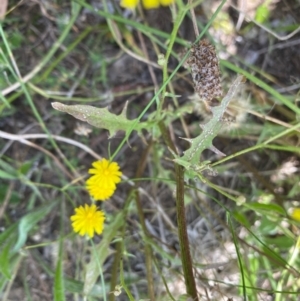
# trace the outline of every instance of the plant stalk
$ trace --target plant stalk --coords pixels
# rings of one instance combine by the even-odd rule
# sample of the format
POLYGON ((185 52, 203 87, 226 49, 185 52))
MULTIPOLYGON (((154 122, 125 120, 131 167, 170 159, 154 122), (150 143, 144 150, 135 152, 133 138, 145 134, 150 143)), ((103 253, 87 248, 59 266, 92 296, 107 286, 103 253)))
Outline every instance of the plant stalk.
MULTIPOLYGON (((191 296, 194 301, 199 301, 197 291, 194 276, 192 265, 192 259, 190 254, 189 243, 187 232, 187 227, 185 215, 184 194, 184 168, 176 163, 175 165, 176 187, 176 210, 177 216, 178 232, 180 248, 180 252, 182 265, 186 288, 187 293, 191 296)), ((174 152, 176 152, 175 146, 164 123, 161 120, 159 123, 160 130, 165 142, 170 149, 174 152)))

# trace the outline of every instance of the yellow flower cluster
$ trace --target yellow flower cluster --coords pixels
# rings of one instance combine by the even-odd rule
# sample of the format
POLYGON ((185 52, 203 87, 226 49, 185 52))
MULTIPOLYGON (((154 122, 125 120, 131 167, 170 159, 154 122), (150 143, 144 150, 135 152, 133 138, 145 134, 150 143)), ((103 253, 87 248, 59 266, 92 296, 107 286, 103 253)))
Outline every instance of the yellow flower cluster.
MULTIPOLYGON (((164 6, 168 6, 174 2, 174 0, 142 0, 143 7, 146 9, 153 9, 157 8, 161 5, 164 6)), ((139 0, 121 0, 120 5, 125 8, 133 10, 134 9, 135 9, 139 2, 139 0)))
MULTIPOLYGON (((92 198, 96 201, 100 200, 101 201, 107 200, 109 198, 113 195, 116 189, 116 184, 120 182, 122 173, 119 170, 119 165, 115 162, 111 162, 105 159, 97 161, 92 164, 93 168, 88 171, 92 176, 86 181, 86 187, 88 191, 92 198)), ((88 235, 91 239, 95 233, 100 234, 102 233, 105 219, 105 215, 103 211, 97 209, 95 204, 90 205, 85 204, 85 206, 80 206, 77 208, 75 208, 75 214, 71 216, 72 225, 74 232, 79 233, 79 235, 88 235)))

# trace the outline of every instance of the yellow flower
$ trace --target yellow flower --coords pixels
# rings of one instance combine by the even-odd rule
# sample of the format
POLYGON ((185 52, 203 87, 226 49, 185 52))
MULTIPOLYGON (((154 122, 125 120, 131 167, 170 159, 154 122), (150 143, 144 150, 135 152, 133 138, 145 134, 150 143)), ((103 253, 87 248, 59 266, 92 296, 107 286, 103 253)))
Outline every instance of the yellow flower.
POLYGON ((90 206, 86 204, 85 203, 85 207, 81 206, 77 208, 75 208, 75 215, 71 216, 70 218, 72 222, 72 225, 74 232, 78 233, 82 236, 87 234, 91 239, 94 235, 94 233, 100 234, 103 232, 103 228, 105 217, 104 212, 99 210, 98 212, 97 208, 95 204, 93 204, 90 206))
POLYGON ((103 158, 102 160, 94 162, 92 165, 94 168, 89 169, 89 173, 93 175, 86 181, 86 187, 90 194, 95 200, 99 200, 104 201, 112 196, 116 189, 116 184, 120 182, 122 173, 119 170, 119 165, 115 162, 111 162, 103 158))
POLYGON ((143 0, 142 2, 145 9, 151 9, 158 8, 160 5, 160 1, 158 0, 143 0))
POLYGON ((291 218, 297 221, 300 221, 300 208, 294 208, 292 211, 291 215, 290 213, 291 218))
POLYGON ((133 10, 138 4, 139 0, 121 0, 121 1, 120 5, 125 8, 133 10))
MULTIPOLYGON (((176 0, 142 0, 142 3, 145 9, 152 9, 157 8, 161 5, 164 6, 168 6, 174 2, 176 0)), ((121 1, 120 5, 125 8, 133 10, 138 5, 139 1, 140 0, 121 0, 121 1)))

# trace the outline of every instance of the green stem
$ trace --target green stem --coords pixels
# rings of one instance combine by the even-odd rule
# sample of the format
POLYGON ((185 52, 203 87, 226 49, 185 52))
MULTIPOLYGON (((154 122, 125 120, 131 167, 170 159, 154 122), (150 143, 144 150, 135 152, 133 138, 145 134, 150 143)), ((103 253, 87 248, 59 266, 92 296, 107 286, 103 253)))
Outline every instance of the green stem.
MULTIPOLYGON (((127 295, 130 301, 135 301, 134 297, 133 296, 128 288, 124 278, 124 270, 123 259, 121 256, 120 265, 120 280, 121 284, 127 295)), ((124 241, 121 241, 122 249, 122 253, 124 253, 124 241)))
MULTIPOLYGON (((163 66, 163 83, 167 82, 169 74, 168 73, 168 61, 172 51, 177 35, 180 26, 188 10, 188 8, 186 8, 186 6, 180 8, 177 16, 175 22, 174 20, 174 25, 170 38, 167 50, 165 56, 165 62, 163 66)), ((161 101, 159 105, 159 107, 157 111, 158 116, 160 116, 163 105, 166 89, 166 85, 163 87, 161 101)))
MULTIPOLYGON (((191 299, 198 301, 198 297, 197 292, 193 270, 192 259, 190 254, 189 243, 187 232, 187 227, 185 215, 184 194, 184 168, 177 164, 175 164, 176 184, 176 208, 177 214, 178 232, 181 255, 181 259, 186 288, 187 293, 193 298, 191 299)), ((165 58, 165 62, 163 70, 163 83, 166 83, 168 79, 168 72, 167 68, 169 56, 170 56, 172 47, 175 41, 176 35, 182 20, 188 10, 181 9, 179 13, 177 18, 175 22, 168 49, 165 58)), ((176 149, 165 126, 163 122, 159 122, 160 130, 165 141, 169 148, 176 154, 176 149)), ((165 94, 166 86, 165 84, 162 93, 162 100, 159 107, 158 112, 162 110, 163 104, 163 99, 165 94)), ((226 1, 223 1, 214 15, 209 22, 211 23, 224 3, 226 1)), ((207 29, 210 24, 207 25, 200 36, 197 38, 198 41, 207 29)))
POLYGON ((211 164, 212 167, 216 166, 238 156, 248 153, 255 150, 267 148, 274 148, 274 146, 269 147, 268 144, 280 138, 288 135, 299 128, 300 128, 300 123, 299 123, 287 129, 274 136, 263 142, 254 146, 238 152, 234 154, 227 156, 223 159, 211 164))
MULTIPOLYGON (((175 164, 176 184, 176 207, 177 215, 178 231, 179 241, 181 253, 181 258, 184 276, 186 288, 187 293, 191 296, 194 301, 198 301, 196 286, 193 272, 191 254, 190 256, 189 242, 187 232, 186 221, 185 216, 184 193, 184 168, 177 164, 175 164)), ((172 141, 168 131, 163 122, 162 121, 158 123, 165 142, 170 149, 175 153, 176 149, 172 141)))

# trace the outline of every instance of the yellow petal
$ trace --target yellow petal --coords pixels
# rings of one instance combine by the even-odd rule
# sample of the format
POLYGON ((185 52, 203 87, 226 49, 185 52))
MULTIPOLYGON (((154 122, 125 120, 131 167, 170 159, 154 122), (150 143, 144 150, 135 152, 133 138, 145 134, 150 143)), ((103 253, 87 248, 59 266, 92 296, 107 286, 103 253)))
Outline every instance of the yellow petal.
POLYGON ((120 5, 122 7, 133 10, 134 9, 135 9, 139 1, 140 0, 121 0, 120 5))
POLYGON ((143 0, 142 2, 145 9, 153 9, 158 8, 160 4, 159 0, 143 0))
POLYGON ((300 221, 300 208, 294 208, 291 214, 291 218, 297 221, 300 221))

